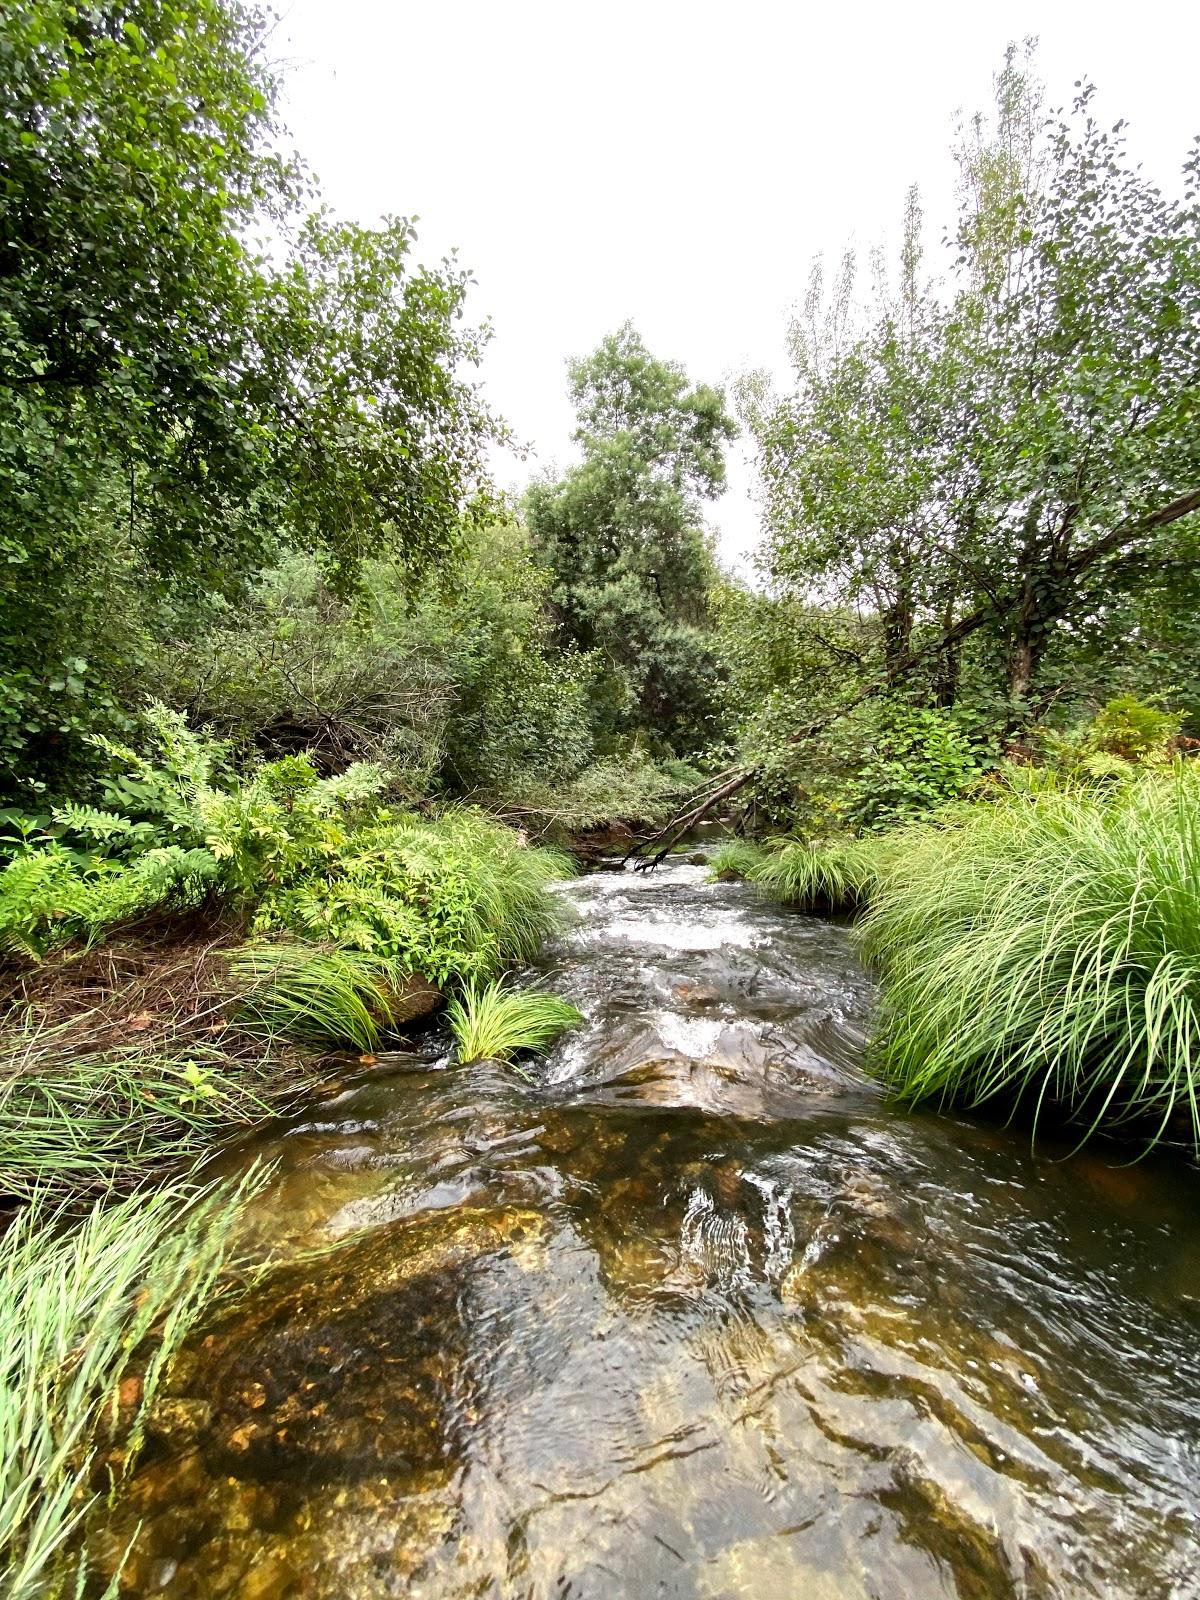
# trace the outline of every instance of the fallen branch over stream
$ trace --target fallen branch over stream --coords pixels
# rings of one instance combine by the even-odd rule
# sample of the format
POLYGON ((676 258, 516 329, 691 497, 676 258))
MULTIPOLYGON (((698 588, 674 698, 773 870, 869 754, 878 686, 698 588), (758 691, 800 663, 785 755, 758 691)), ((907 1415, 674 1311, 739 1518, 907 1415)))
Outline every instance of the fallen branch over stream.
MULTIPOLYGON (((988 624, 1005 617, 1019 606, 1022 596, 1018 593, 990 600, 893 665, 890 670, 834 711, 790 736, 789 743, 798 744, 816 737, 860 706, 886 691, 929 657, 950 650, 988 624)), ((636 842, 623 860, 634 859, 635 869, 645 871, 658 867, 683 836, 725 801, 757 777, 759 769, 751 765, 730 774, 718 774, 716 789, 690 796, 685 808, 649 838, 636 842), (636 859, 661 841, 665 841, 653 855, 636 859)), ((1086 546, 1063 564, 1065 576, 1077 577, 1101 560, 1140 536, 1159 529, 1200 510, 1200 487, 1184 494, 1136 522, 1124 524, 1086 546)))

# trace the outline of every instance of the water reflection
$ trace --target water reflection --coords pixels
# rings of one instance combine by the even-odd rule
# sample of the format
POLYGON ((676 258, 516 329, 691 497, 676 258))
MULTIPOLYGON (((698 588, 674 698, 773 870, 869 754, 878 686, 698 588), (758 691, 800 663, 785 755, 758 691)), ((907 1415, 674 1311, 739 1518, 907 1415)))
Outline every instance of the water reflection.
POLYGON ((589 1019, 529 1083, 487 1064, 463 1072, 411 1057, 329 1098, 271 1140, 280 1175, 249 1221, 254 1242, 285 1262, 192 1345, 179 1369, 123 1514, 95 1543, 102 1567, 133 1537, 124 1592, 189 1597, 622 1597, 1193 1596, 1200 1489, 1200 1235, 1195 1174, 1167 1163, 1118 1170, 1097 1156, 1034 1160, 1019 1136, 954 1120, 893 1114, 856 1067, 872 993, 842 929, 764 907, 742 885, 706 886, 701 868, 676 867, 653 878, 600 874, 563 888, 573 923, 542 967, 589 1019))

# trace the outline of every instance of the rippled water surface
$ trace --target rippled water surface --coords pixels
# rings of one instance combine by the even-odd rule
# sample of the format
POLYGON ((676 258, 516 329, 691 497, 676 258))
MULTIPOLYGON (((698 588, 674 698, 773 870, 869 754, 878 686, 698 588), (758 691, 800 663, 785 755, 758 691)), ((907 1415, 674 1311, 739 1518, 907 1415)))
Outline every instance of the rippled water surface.
POLYGON ((192 1344, 156 1412, 149 1449, 117 1521, 96 1542, 101 1566, 134 1539, 121 1579, 125 1593, 248 1600, 390 1596, 596 1600, 1069 1596, 1171 1597, 1200 1595, 1200 1182, 1179 1163, 1116 1168, 1101 1156, 1033 1157, 1022 1134, 891 1110, 857 1068, 873 993, 842 928, 764 906, 745 885, 707 885, 703 867, 677 865, 653 875, 596 874, 561 888, 569 925, 541 966, 588 1020, 528 1077, 492 1065, 450 1070, 432 1056, 390 1060, 244 1153, 276 1157, 280 1170, 250 1218, 252 1242, 282 1263, 192 1344))

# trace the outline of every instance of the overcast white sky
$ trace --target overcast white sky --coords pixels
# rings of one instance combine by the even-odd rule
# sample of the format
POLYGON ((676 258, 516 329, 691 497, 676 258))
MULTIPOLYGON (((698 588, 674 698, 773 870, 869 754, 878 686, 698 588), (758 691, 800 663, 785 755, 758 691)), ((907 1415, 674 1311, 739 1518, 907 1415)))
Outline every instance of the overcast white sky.
MULTIPOLYGON (((801 294, 813 254, 894 238, 906 186, 920 184, 935 240, 950 215, 954 179, 949 147, 955 110, 984 106, 1007 40, 1037 33, 1050 105, 1067 103, 1079 75, 1098 83, 1102 115, 1130 121, 1130 145, 1156 179, 1171 184, 1200 120, 1195 78, 1200 51, 1200 5, 1146 0, 1138 5, 1050 0, 1004 4, 771 4, 764 0, 608 0, 602 5, 566 0, 289 0, 275 47, 287 65, 285 113, 295 144, 317 172, 327 199, 341 214, 370 223, 386 212, 420 217, 419 256, 433 261, 454 245, 478 278, 473 310, 496 328, 483 371, 490 400, 537 452, 532 463, 498 462, 499 480, 515 484, 540 466, 572 459, 564 362, 631 317, 655 353, 682 361, 697 380, 725 381, 748 366, 781 366, 787 309, 801 294)), ((749 463, 734 461, 729 492, 712 513, 726 557, 738 558, 757 537, 749 463)))

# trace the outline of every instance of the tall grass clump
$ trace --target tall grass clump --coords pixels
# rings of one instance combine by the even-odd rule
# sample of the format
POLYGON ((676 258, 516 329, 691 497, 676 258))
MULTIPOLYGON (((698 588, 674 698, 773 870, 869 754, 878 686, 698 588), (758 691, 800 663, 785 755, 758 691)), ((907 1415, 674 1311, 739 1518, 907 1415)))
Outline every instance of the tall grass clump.
POLYGON ((748 840, 733 838, 722 841, 709 855, 710 881, 737 878, 750 878, 764 858, 764 849, 748 840))
POLYGON ((482 985, 469 985, 447 1006, 447 1016, 457 1044, 460 1062, 467 1063, 485 1059, 506 1061, 519 1051, 542 1052, 564 1031, 579 1024, 583 1017, 576 1007, 558 997, 537 989, 514 990, 497 981, 482 985))
POLYGON ((876 1066, 905 1100, 979 1105, 995 1101, 1039 1113, 1051 1107, 1067 1113, 1087 1134, 1136 1121, 1151 1143, 1169 1129, 1183 1128, 1200 1151, 1200 773, 1177 765, 1173 775, 1140 777, 1112 789, 1031 789, 957 817, 955 827, 911 832, 889 863, 886 883, 862 923, 865 949, 883 973, 883 1005, 873 1049, 876 1066))
POLYGON ((229 961, 230 976, 237 996, 236 1014, 240 1027, 270 1038, 283 1036, 322 1046, 349 1045, 363 1052, 373 1052, 392 1017, 392 1003, 400 977, 396 960, 358 950, 324 948, 292 942, 269 943, 251 943, 236 951, 229 961))
POLYGON ((21 1210, 0 1239, 0 1556, 6 1600, 52 1600, 81 1592, 82 1578, 74 1543, 93 1500, 106 1434, 116 1439, 122 1455, 110 1472, 126 1471, 141 1439, 142 1419, 180 1344, 213 1293, 245 1187, 201 1194, 179 1185, 96 1208, 69 1229, 55 1206, 39 1197, 21 1210), (136 1358, 138 1376, 125 1389, 121 1382, 136 1358))
POLYGON ((745 875, 768 895, 803 910, 831 913, 858 911, 871 897, 890 861, 902 848, 908 830, 892 834, 784 843, 781 847, 764 851, 757 861, 750 862, 745 875))
POLYGON ((257 1123, 272 1112, 269 1096, 278 1091, 267 1064, 232 1061, 215 1048, 197 1044, 186 1057, 162 1057, 134 1049, 100 1056, 75 1055, 57 1046, 54 1034, 43 1034, 0 1050, 0 1195, 26 1201, 38 1194, 67 1196, 127 1189, 148 1177, 204 1157, 223 1134, 257 1123))

